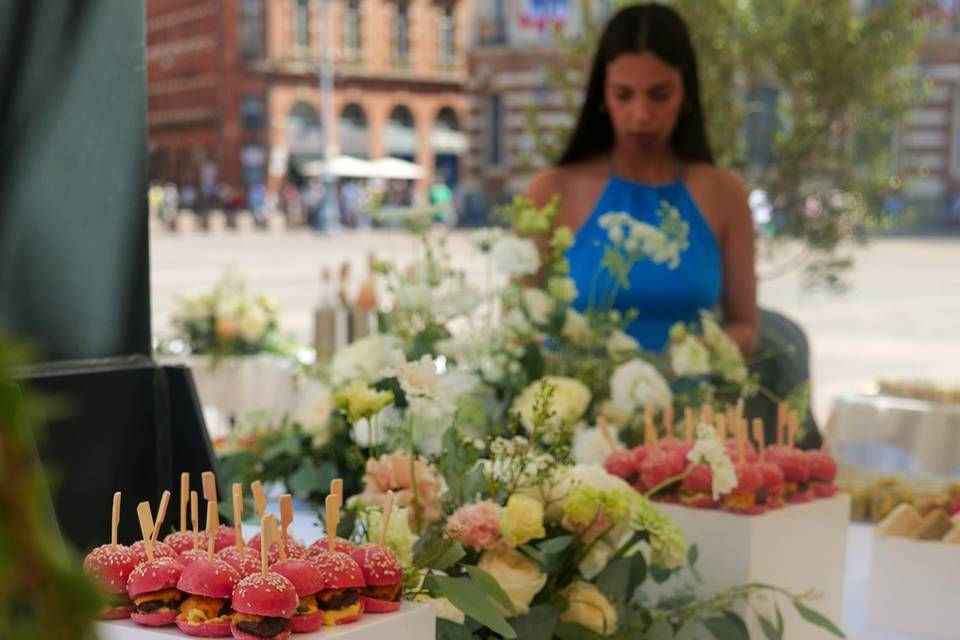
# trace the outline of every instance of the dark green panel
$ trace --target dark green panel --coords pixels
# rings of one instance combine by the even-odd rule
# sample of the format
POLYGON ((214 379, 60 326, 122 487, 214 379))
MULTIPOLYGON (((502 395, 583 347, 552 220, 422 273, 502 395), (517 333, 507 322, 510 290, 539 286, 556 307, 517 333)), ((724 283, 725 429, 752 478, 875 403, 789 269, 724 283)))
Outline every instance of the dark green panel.
POLYGON ((84 358, 150 352, 149 273, 146 191, 145 17, 143 0, 0 0, 0 328, 37 342, 49 360, 84 358))

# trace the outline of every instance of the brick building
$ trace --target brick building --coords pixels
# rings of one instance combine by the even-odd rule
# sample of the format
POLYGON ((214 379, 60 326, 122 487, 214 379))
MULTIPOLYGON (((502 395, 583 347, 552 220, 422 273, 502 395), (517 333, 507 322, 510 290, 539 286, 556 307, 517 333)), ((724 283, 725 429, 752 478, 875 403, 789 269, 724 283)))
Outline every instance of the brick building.
POLYGON ((417 185, 420 195, 425 194, 436 173, 457 184, 466 140, 460 129, 467 115, 465 98, 467 31, 471 7, 469 0, 148 0, 148 94, 152 178, 201 187, 220 182, 239 188, 259 182, 277 186, 288 173, 325 154, 319 71, 323 44, 324 4, 328 5, 335 75, 331 129, 333 153, 374 159, 390 155, 410 160, 425 167, 428 176, 417 185))

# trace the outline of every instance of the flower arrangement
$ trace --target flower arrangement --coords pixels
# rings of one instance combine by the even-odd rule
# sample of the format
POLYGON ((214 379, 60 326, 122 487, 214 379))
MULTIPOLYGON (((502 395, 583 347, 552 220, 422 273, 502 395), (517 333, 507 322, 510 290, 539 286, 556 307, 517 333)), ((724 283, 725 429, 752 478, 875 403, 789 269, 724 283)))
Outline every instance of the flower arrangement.
POLYGON ((211 354, 218 357, 254 354, 264 352, 285 352, 286 346, 279 336, 276 303, 269 297, 261 294, 253 295, 248 294, 245 280, 237 275, 228 271, 210 292, 181 298, 178 308, 170 321, 176 337, 161 343, 160 351, 173 354, 211 354))

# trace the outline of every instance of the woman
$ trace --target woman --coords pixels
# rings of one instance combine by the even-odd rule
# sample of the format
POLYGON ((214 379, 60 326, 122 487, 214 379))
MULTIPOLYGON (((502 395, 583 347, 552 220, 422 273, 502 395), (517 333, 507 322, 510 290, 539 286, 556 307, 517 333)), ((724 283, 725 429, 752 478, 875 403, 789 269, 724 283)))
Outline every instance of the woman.
POLYGON ((557 166, 536 175, 525 194, 538 206, 544 206, 555 194, 561 197, 556 225, 575 230, 575 242, 567 255, 580 294, 573 306, 584 309, 600 265, 606 233, 597 222, 608 211, 626 211, 639 220, 657 225, 659 204, 665 200, 677 208, 689 227, 689 244, 675 269, 643 260, 630 271, 630 287, 617 295, 613 307, 639 310, 639 318, 626 328, 647 350, 661 351, 667 342, 669 327, 678 321, 695 322, 701 309, 721 309, 726 331, 746 355, 756 348, 758 337, 753 227, 745 189, 739 178, 715 166, 703 122, 696 59, 687 28, 675 11, 657 3, 627 7, 612 17, 601 38, 589 78, 585 100, 571 139, 557 166))

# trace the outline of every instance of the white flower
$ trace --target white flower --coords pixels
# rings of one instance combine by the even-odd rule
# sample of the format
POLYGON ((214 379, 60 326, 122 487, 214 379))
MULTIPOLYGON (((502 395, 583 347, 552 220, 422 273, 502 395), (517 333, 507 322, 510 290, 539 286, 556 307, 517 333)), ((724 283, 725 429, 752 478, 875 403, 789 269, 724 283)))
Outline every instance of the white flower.
POLYGON ((268 326, 269 322, 269 318, 265 312, 258 306, 245 306, 239 318, 238 325, 238 334, 244 341, 252 343, 259 341, 262 337, 268 326))
POLYGON ((401 421, 399 410, 394 405, 389 405, 373 416, 371 420, 363 417, 352 424, 350 434, 352 439, 359 447, 367 449, 374 445, 381 446, 386 442, 388 429, 401 421))
POLYGON ((483 253, 487 253, 491 251, 493 247, 504 235, 504 230, 499 227, 485 227, 477 230, 469 236, 469 240, 470 244, 483 253))
POLYGON ((410 411, 416 415, 435 417, 444 412, 452 412, 455 408, 456 394, 438 377, 436 365, 430 355, 424 354, 419 361, 406 362, 402 352, 396 350, 391 357, 393 365, 385 369, 385 374, 395 376, 404 392, 410 411))
POLYGON ((614 553, 614 549, 606 542, 602 540, 596 540, 586 556, 577 567, 585 580, 592 580, 600 574, 606 567, 614 553))
POLYGON ((397 307, 411 311, 427 311, 432 308, 433 300, 433 290, 428 285, 424 284, 411 283, 398 286, 394 292, 395 300, 397 307))
POLYGON ((667 383, 653 365, 641 359, 633 359, 617 367, 610 378, 611 399, 616 406, 626 411, 635 411, 643 408, 646 404, 651 403, 656 407, 661 407, 672 403, 672 394, 667 383))
POLYGON ((522 302, 528 316, 532 322, 539 325, 543 325, 547 323, 551 314, 554 309, 554 301, 542 290, 528 287, 523 289, 521 293, 522 302))
POLYGON ((697 439, 692 450, 688 454, 688 459, 694 464, 705 464, 710 468, 712 475, 712 492, 714 501, 731 492, 737 486, 738 482, 734 466, 724 446, 713 427, 705 424, 698 424, 697 429, 697 439))
POLYGON ((584 346, 589 342, 590 336, 590 327, 584 315, 572 309, 568 308, 566 311, 564 324, 561 331, 562 336, 577 346, 584 346))
POLYGON ((589 405, 591 398, 591 392, 583 383, 576 379, 557 376, 547 376, 530 384, 514 401, 513 410, 519 412, 522 424, 529 432, 533 427, 534 405, 543 392, 543 384, 549 384, 554 388, 550 400, 549 409, 554 415, 547 420, 545 426, 549 428, 567 428, 577 423, 583 415, 589 405))
POLYGON ((716 373, 726 381, 740 384, 746 381, 748 374, 747 367, 739 348, 716 321, 714 315, 706 311, 700 311, 701 324, 703 331, 703 339, 710 352, 711 366, 716 373))
MULTIPOLYGON (((574 435, 571 450, 572 457, 577 464, 594 465, 602 465, 611 452, 609 444, 599 428, 593 427, 578 430, 574 435)), ((611 431, 611 435, 619 446, 623 446, 616 434, 611 431)))
POLYGON ((360 339, 341 349, 334 354, 331 364, 331 377, 334 385, 338 386, 354 380, 361 380, 367 382, 374 382, 382 378, 381 372, 387 364, 388 354, 401 346, 398 338, 388 335, 375 334, 360 339))
POLYGON ((328 443, 332 435, 329 428, 330 424, 330 417, 334 407, 333 392, 328 386, 317 381, 309 381, 306 388, 298 396, 298 402, 291 415, 292 421, 300 423, 306 433, 313 435, 313 444, 317 447, 321 447, 328 443))
POLYGON ((465 614, 454 606, 447 598, 434 598, 422 593, 414 596, 414 601, 430 604, 434 609, 437 618, 447 620, 459 625, 465 624, 465 614))
POLYGON ((491 258, 499 271, 511 277, 522 277, 536 273, 541 265, 539 252, 535 244, 530 239, 524 239, 511 235, 506 235, 494 243, 491 250, 491 258))
POLYGON ((635 493, 634 489, 624 480, 609 473, 600 465, 578 464, 571 467, 561 467, 556 469, 548 482, 543 482, 535 486, 525 488, 522 493, 538 499, 544 506, 545 522, 556 523, 560 521, 563 515, 563 502, 574 489, 580 487, 586 487, 605 492, 625 491, 629 493, 635 493))
POLYGON ((640 350, 640 345, 636 340, 621 330, 617 329, 611 335, 606 343, 606 348, 611 357, 616 358, 621 358, 626 357, 640 350))
POLYGON ((470 287, 463 287, 455 290, 447 291, 435 297, 433 301, 433 311, 439 321, 446 321, 461 316, 469 315, 478 307, 483 300, 482 293, 470 287))
POLYGON ((555 276, 550 278, 547 284, 547 290, 550 296, 560 303, 564 304, 568 304, 577 298, 579 292, 573 279, 569 277, 563 277, 555 276))
POLYGON ((709 353, 706 347, 695 337, 688 334, 679 343, 670 343, 669 352, 672 370, 678 376, 696 376, 705 375, 710 372, 709 353))

